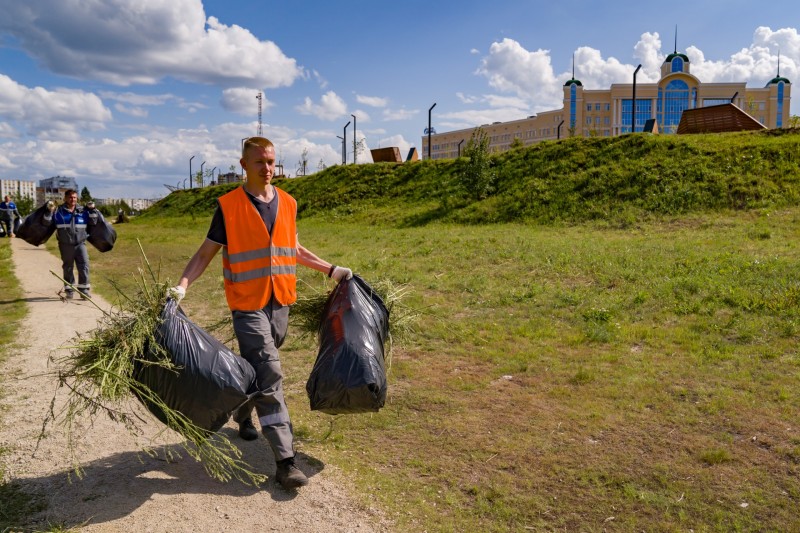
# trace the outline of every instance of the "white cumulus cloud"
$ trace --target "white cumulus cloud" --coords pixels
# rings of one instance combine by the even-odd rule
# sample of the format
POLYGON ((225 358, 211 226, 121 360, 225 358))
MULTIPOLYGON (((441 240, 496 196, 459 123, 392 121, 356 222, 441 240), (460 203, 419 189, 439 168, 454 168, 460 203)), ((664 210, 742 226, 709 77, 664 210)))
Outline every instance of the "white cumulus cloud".
POLYGON ((291 85, 301 72, 294 59, 287 57, 274 42, 257 39, 249 30, 236 25, 226 25, 214 17, 206 17, 201 0, 106 0, 102 1, 72 0, 53 2, 46 0, 0 0, 0 32, 10 33, 25 51, 53 72, 81 79, 97 80, 123 86, 134 84, 153 84, 167 77, 189 82, 217 85, 224 87, 253 86, 272 88, 291 85))
POLYGON ((314 116, 322 120, 331 121, 335 120, 347 114, 347 107, 344 101, 334 91, 329 91, 321 96, 320 103, 314 103, 310 97, 306 97, 303 104, 295 108, 301 114, 314 116))

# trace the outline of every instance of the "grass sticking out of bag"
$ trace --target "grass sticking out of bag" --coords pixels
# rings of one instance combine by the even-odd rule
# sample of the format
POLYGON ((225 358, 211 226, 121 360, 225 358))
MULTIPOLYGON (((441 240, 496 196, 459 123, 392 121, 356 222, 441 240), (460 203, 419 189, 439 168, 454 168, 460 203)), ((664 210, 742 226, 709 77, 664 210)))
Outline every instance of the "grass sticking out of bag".
MULTIPOLYGON (((104 313, 99 325, 95 330, 76 338, 69 355, 59 358, 51 358, 56 365, 59 389, 63 387, 69 391, 64 405, 56 412, 56 396, 51 402, 49 413, 44 423, 40 439, 44 436, 46 427, 50 422, 63 424, 67 435, 68 445, 77 475, 81 476, 81 468, 75 457, 77 426, 92 422, 99 414, 105 414, 115 421, 123 424, 134 437, 142 436, 144 421, 139 404, 130 400, 136 399, 154 406, 162 412, 166 426, 179 434, 185 440, 180 444, 188 454, 201 462, 209 475, 221 481, 228 481, 234 478, 248 484, 261 484, 267 477, 257 473, 242 459, 241 451, 220 433, 213 433, 196 425, 180 412, 171 408, 152 390, 135 379, 136 365, 157 365, 178 373, 166 350, 158 344, 156 336, 170 285, 159 281, 139 243, 144 265, 138 269, 135 294, 127 294, 114 284, 121 297, 117 308, 104 313)), ((165 435, 165 428, 149 440, 156 440, 165 435)), ((153 454, 152 445, 146 445, 144 451, 153 454)))
MULTIPOLYGON (((390 365, 391 346, 395 343, 402 344, 412 333, 420 312, 404 304, 403 301, 410 289, 407 284, 398 284, 388 279, 383 279, 373 282, 369 282, 372 289, 381 299, 389 312, 389 332, 386 349, 387 371, 390 365)), ((319 291, 309 296, 299 296, 296 302, 292 305, 289 320, 291 325, 296 328, 301 336, 308 335, 317 336, 323 316, 325 305, 329 297, 330 291, 319 291)))

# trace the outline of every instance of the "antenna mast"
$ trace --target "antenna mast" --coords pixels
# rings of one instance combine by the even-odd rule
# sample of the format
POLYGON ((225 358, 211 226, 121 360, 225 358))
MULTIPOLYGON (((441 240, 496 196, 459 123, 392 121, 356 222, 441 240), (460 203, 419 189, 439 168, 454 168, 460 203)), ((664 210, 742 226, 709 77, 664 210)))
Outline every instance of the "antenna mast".
POLYGON ((263 136, 262 121, 262 93, 259 91, 256 97, 258 101, 258 114, 257 135, 259 136, 263 136))

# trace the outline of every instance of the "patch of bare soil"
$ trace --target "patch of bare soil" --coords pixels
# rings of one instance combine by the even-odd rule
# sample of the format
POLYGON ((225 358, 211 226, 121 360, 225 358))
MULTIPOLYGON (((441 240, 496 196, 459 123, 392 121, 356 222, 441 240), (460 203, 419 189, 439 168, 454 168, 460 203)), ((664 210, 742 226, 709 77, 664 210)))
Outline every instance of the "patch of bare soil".
MULTIPOLYGON (((297 492, 284 491, 274 480, 275 462, 264 438, 249 443, 239 439, 232 421, 221 430, 242 449, 244 459, 271 479, 261 487, 251 487, 234 480, 225 484, 207 476, 202 466, 173 443, 157 444, 158 458, 141 452, 141 444, 164 427, 153 418, 138 443, 123 426, 103 416, 90 425, 88 419, 77 430, 81 436, 75 454, 84 469, 82 478, 76 478, 67 447, 68 440, 61 426, 51 427, 37 448, 37 441, 57 384, 49 358, 52 354, 65 354, 66 344, 78 334, 93 330, 102 313, 90 303, 79 299, 66 301, 57 296, 62 283, 49 272, 61 273, 60 260, 45 250, 16 239, 12 241, 14 269, 25 293, 19 305, 27 305, 29 311, 8 361, 2 367, 4 395, 0 401, 4 415, 0 435, 0 447, 11 450, 3 456, 7 477, 19 484, 24 492, 42 495, 48 508, 27 519, 26 528, 45 529, 56 526, 90 532, 200 532, 230 531, 357 532, 389 531, 390 524, 377 509, 358 504, 348 491, 345 480, 335 469, 299 452, 299 466, 310 479, 310 484, 297 492), (180 452, 181 458, 164 460, 167 451, 180 452)), ((92 299, 106 310, 110 305, 97 295, 92 299)))

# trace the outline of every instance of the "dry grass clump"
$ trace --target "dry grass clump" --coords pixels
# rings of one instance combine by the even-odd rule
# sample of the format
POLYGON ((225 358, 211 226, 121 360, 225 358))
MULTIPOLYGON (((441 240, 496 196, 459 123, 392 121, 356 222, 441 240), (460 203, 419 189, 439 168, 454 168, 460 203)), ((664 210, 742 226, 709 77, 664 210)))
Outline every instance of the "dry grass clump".
MULTIPOLYGON (((90 422, 102 413, 123 424, 134 437, 141 436, 144 422, 139 405, 129 400, 135 398, 146 404, 150 403, 163 412, 168 427, 185 439, 181 444, 188 454, 201 462, 209 475, 221 481, 228 481, 233 478, 249 484, 258 484, 266 480, 266 476, 253 472, 251 467, 241 459, 241 451, 223 435, 198 427, 181 413, 171 408, 152 390, 135 379, 136 369, 139 365, 159 365, 177 372, 167 352, 156 341, 155 334, 161 322, 160 316, 165 304, 170 284, 159 281, 142 250, 144 266, 138 269, 135 294, 128 294, 114 284, 120 296, 119 307, 104 313, 97 328, 87 334, 76 337, 68 355, 50 359, 55 363, 59 389, 66 388, 69 393, 63 406, 56 411, 56 396, 54 396, 40 438, 49 422, 61 423, 66 429, 70 451, 75 459, 76 423, 90 422)), ((163 428, 152 439, 157 440, 166 433, 163 428)), ((75 461, 77 475, 81 474, 79 462, 75 461)), ((151 452, 152 446, 146 446, 144 451, 151 452)))

